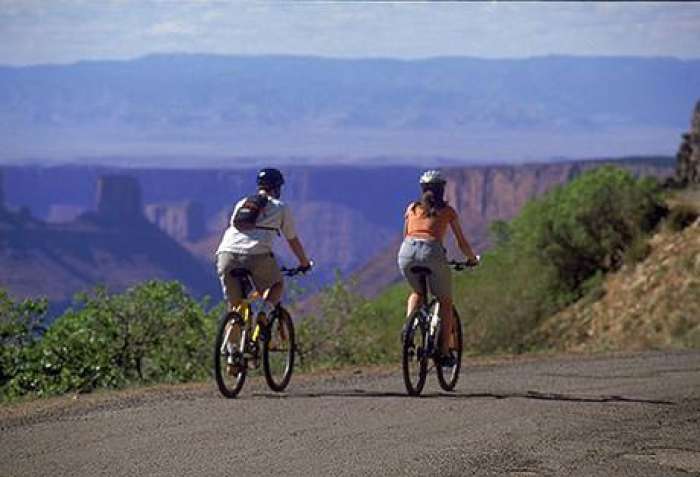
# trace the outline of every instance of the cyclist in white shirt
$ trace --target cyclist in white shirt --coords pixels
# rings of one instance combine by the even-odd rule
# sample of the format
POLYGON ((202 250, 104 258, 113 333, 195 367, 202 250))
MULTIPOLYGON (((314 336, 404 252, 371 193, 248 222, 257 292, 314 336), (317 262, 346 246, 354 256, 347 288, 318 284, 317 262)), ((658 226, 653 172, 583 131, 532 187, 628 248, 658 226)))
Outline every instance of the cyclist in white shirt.
POLYGON ((258 191, 256 195, 241 199, 235 206, 228 226, 217 249, 217 271, 225 295, 231 308, 238 305, 243 297, 239 281, 228 273, 234 269, 245 269, 250 272, 256 287, 264 298, 263 313, 269 317, 281 298, 283 290, 283 279, 277 262, 272 252, 272 243, 276 235, 283 235, 297 258, 301 269, 310 269, 311 265, 297 236, 289 207, 280 200, 281 188, 284 183, 284 178, 279 170, 272 168, 266 168, 259 171, 257 178, 258 191))

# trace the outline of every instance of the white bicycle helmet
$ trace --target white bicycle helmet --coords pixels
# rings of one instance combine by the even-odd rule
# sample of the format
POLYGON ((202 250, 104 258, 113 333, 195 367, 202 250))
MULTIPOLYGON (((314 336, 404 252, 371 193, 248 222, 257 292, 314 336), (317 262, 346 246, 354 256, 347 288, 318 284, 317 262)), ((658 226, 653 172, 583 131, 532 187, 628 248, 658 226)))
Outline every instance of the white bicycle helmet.
POLYGON ((446 181, 444 178, 442 173, 438 170, 427 170, 421 175, 420 180, 420 184, 437 184, 442 183, 443 185, 446 181))

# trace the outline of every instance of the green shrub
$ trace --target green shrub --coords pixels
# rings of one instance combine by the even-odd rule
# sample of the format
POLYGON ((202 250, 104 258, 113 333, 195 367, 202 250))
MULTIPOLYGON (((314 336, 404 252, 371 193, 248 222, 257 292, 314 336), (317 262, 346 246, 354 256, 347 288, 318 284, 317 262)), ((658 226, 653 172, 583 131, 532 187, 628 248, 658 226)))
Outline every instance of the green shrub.
POLYGON ((589 278, 600 271, 604 273, 618 269, 624 262, 625 254, 629 247, 654 229, 666 212, 657 182, 650 179, 636 179, 626 171, 610 166, 606 166, 587 172, 566 186, 561 186, 540 198, 529 202, 518 217, 511 224, 512 237, 510 241, 520 254, 535 256, 544 265, 554 267, 557 280, 556 286, 562 294, 580 298, 581 285, 589 278))
POLYGON ((55 321, 42 338, 31 347, 23 357, 21 370, 6 382, 2 393, 9 397, 27 394, 42 396, 74 391, 85 392, 99 388, 117 388, 133 383, 182 382, 205 377, 209 372, 215 319, 220 310, 205 311, 206 303, 199 303, 189 297, 180 283, 150 281, 129 289, 121 294, 110 294, 103 288, 96 288, 92 294, 82 294, 76 297, 75 306, 55 321))
MULTIPOLYGON (((301 365, 305 368, 336 366, 344 364, 364 364, 384 362, 396 356, 396 345, 400 331, 401 321, 390 323, 382 312, 381 304, 369 301, 352 292, 350 287, 337 276, 336 281, 322 292, 320 312, 317 316, 304 317, 297 325, 298 347, 301 365)), ((403 317, 403 312, 399 310, 391 310, 396 313, 403 317)))
POLYGON ((594 302, 604 294, 603 281, 605 274, 620 267, 622 263, 642 260, 648 252, 647 237, 665 213, 658 186, 653 180, 636 179, 626 172, 612 167, 603 167, 585 173, 575 180, 527 203, 519 215, 509 223, 495 222, 490 229, 496 246, 484 258, 481 267, 472 273, 457 277, 455 284, 455 301, 462 314, 465 331, 465 345, 476 353, 520 352, 541 347, 532 331, 545 319, 581 297, 594 302))
POLYGON ((36 341, 43 330, 42 322, 48 309, 48 302, 44 299, 35 300, 29 299, 18 302, 13 301, 5 291, 0 288, 0 396, 2 396, 2 390, 8 387, 10 382, 22 375, 27 364, 35 353, 36 341))

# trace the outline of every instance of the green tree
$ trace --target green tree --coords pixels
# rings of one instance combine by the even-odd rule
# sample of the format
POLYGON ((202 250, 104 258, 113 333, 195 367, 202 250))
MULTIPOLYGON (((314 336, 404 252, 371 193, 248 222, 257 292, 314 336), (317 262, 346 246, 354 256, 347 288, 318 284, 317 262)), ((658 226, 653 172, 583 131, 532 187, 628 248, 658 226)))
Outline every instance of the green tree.
POLYGON ((5 290, 0 289, 0 395, 2 395, 10 382, 23 373, 26 366, 35 350, 36 340, 43 330, 42 322, 48 310, 48 303, 46 299, 28 299, 18 302, 13 301, 5 290))
POLYGON ((22 358, 21 370, 8 380, 4 394, 11 396, 30 394, 41 396, 75 391, 84 392, 99 388, 117 388, 132 383, 183 382, 206 377, 209 373, 215 320, 221 307, 206 311, 206 302, 199 303, 190 297, 179 282, 165 282, 149 281, 129 289, 120 294, 109 294, 105 288, 98 287, 91 294, 79 294, 73 307, 56 320, 40 340, 22 358))
POLYGON ((562 292, 577 297, 585 281, 600 272, 606 273, 619 268, 623 263, 626 250, 638 240, 644 237, 654 228, 665 213, 659 186, 653 179, 636 179, 630 173, 612 166, 606 166, 587 172, 566 186, 561 186, 540 198, 529 202, 518 217, 511 224, 509 241, 519 250, 520 254, 537 257, 543 265, 553 267, 556 273, 556 287, 562 292))

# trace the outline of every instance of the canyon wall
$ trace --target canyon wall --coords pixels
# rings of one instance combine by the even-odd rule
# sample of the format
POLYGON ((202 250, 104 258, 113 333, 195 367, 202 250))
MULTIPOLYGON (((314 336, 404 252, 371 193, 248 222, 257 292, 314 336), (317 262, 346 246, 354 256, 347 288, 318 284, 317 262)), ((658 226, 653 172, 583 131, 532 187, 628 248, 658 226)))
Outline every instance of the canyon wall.
MULTIPOLYGON (((129 170, 111 170, 70 168, 38 169, 17 167, 5 169, 5 193, 13 211, 20 203, 47 214, 56 203, 95 210, 81 214, 76 220, 53 224, 34 219, 31 226, 0 228, 0 244, 11 235, 13 245, 0 254, 0 286, 20 287, 24 294, 62 296, 102 281, 120 287, 147 278, 178 278, 194 290, 219 295, 217 278, 213 274, 213 254, 236 199, 255 190, 254 170, 129 170), (30 271, 23 271, 21 255, 33 249, 30 271), (42 271, 51 262, 51 281, 42 271)), ((337 270, 346 276, 356 272, 359 290, 370 295, 400 278, 395 262, 406 204, 418 198, 420 169, 395 167, 376 168, 318 167, 284 170, 287 182, 282 195, 292 209, 299 235, 318 268, 302 282, 304 286, 328 284, 337 270)), ((674 158, 658 158, 504 166, 458 167, 445 169, 448 178, 447 199, 458 210, 464 229, 479 253, 489 246, 488 227, 493 220, 506 220, 514 216, 526 201, 594 166, 613 162, 638 174, 665 177, 674 174, 674 158)), ((282 262, 292 266, 295 262, 282 240, 276 248, 282 262)))
POLYGON ((191 242, 201 239, 206 233, 204 209, 201 203, 193 201, 186 201, 181 203, 147 204, 144 210, 147 219, 169 235, 180 242, 191 242))
POLYGON ((96 207, 98 216, 107 221, 120 223, 140 220, 144 218, 143 213, 143 206, 140 187, 138 181, 135 177, 124 175, 109 175, 98 178, 97 189, 96 207))
POLYGON ((48 223, 32 217, 26 209, 15 212, 11 210, 0 214, 0 286, 17 298, 44 296, 61 307, 66 305, 76 292, 88 290, 99 284, 105 285, 112 291, 119 291, 144 281, 154 279, 181 281, 196 297, 207 293, 219 298, 220 292, 215 274, 169 236, 146 220, 142 212, 140 185, 132 176, 107 176, 99 179, 95 201, 97 209, 83 214, 73 221, 59 224, 48 223))

